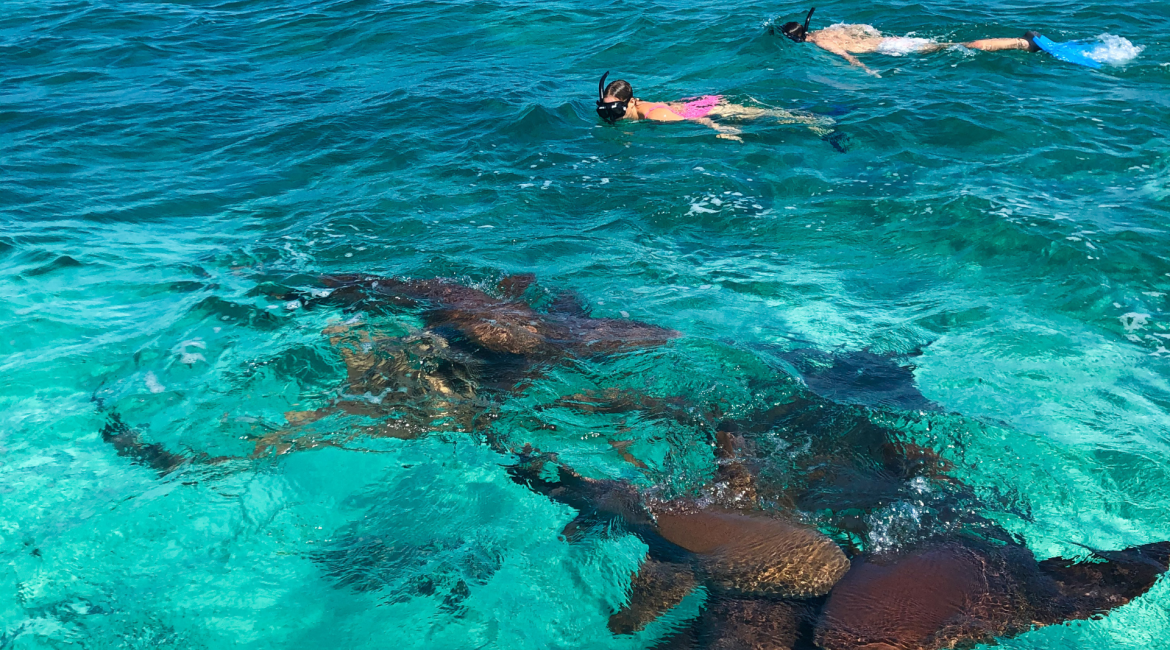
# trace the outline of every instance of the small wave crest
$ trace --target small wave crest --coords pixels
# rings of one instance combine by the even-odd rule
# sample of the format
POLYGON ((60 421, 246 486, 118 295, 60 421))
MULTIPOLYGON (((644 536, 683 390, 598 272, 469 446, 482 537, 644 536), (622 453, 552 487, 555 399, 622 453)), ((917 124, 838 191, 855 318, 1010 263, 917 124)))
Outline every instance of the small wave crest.
POLYGON ((1090 58, 1103 64, 1112 65, 1123 65, 1133 60, 1144 50, 1146 46, 1136 46, 1126 38, 1104 33, 1096 37, 1098 42, 1093 49, 1084 53, 1090 58))

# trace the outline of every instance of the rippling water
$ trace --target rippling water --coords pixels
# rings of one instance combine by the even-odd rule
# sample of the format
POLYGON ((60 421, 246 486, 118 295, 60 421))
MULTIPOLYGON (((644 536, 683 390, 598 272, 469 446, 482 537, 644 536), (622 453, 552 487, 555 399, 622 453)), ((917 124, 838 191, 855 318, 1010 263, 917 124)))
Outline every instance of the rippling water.
MULTIPOLYGON (((612 635, 605 625, 645 547, 627 535, 568 545, 558 534, 575 513, 508 480, 504 458, 475 436, 441 429, 412 441, 348 436, 344 445, 187 469, 164 477, 115 454, 98 433, 114 411, 148 440, 191 455, 245 456, 292 411, 320 407, 345 380, 344 364, 321 330, 348 315, 331 308, 307 310, 258 290, 266 281, 305 286, 321 271, 448 278, 487 289, 506 274, 534 272, 545 289, 576 291, 599 317, 628 317, 682 332, 665 347, 555 367, 502 406, 495 430, 554 452, 588 474, 684 488, 701 480, 711 451, 679 423, 549 410, 560 395, 623 386, 745 413, 764 399, 753 383, 787 370, 786 349, 912 354, 918 388, 948 416, 879 411, 955 463, 954 474, 1000 505, 987 513, 1043 557, 1170 540, 1170 317, 1170 140, 1169 4, 1073 6, 1067 3, 842 3, 820 8, 813 23, 871 23, 886 32, 960 41, 1039 29, 1056 40, 1085 38, 1142 48, 1134 59, 1093 72, 1038 55, 951 50, 926 57, 866 57, 883 78, 872 78, 823 52, 766 34, 768 21, 797 19, 806 7, 765 3, 371 2, 3 2, 0 20, 0 648, 85 647, 640 648, 699 609, 695 600, 635 637, 612 635), (592 109, 596 80, 604 70, 631 81, 638 96, 659 101, 710 93, 833 117, 851 145, 843 154, 800 126, 751 123, 737 144, 696 125, 600 125, 592 109), (625 436, 646 471, 627 463, 606 440, 625 436), (528 427, 531 417, 556 421, 556 432, 528 427)), ((1149 648, 1170 638, 1170 582, 1164 580, 1147 596, 1099 621, 1036 631, 1003 643, 1008 648, 1149 648)), ((898 545, 897 518, 913 517, 912 503, 875 512, 870 546, 898 545)), ((403 335, 421 327, 415 315, 398 314, 382 325, 403 335)), ((341 418, 317 427, 325 438, 350 426, 341 418)))

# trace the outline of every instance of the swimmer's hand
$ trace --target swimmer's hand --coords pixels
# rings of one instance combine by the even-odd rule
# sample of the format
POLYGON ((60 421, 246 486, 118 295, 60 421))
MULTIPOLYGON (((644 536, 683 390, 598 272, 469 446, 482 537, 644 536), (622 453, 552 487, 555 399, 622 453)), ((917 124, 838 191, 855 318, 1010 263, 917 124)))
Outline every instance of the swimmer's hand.
POLYGON ((718 131, 717 138, 727 139, 743 143, 742 138, 738 135, 743 132, 739 129, 731 126, 719 125, 712 123, 711 127, 718 131))
POLYGON ((840 48, 820 46, 828 51, 838 55, 845 59, 852 65, 860 67, 867 73, 876 77, 880 78, 880 74, 879 74, 866 66, 861 61, 851 54, 840 48))

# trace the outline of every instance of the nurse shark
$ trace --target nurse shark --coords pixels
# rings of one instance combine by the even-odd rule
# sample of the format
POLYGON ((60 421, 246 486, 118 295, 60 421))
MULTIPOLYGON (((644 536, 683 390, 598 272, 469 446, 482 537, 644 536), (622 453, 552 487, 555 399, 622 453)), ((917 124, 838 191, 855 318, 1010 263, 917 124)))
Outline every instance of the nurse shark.
MULTIPOLYGON (((709 596, 704 612, 679 633, 661 641, 661 648, 823 648, 827 650, 929 650, 1012 636, 1036 627, 1102 614, 1143 594, 1166 569, 1170 548, 1165 542, 1094 554, 1093 561, 1036 560, 1024 545, 976 513, 983 506, 969 489, 947 475, 948 464, 931 450, 903 441, 895 431, 875 423, 866 404, 875 393, 924 407, 910 373, 884 367, 878 356, 825 355, 811 351, 789 359, 807 383, 773 406, 737 419, 706 413, 681 398, 656 398, 630 391, 572 396, 577 408, 596 412, 647 411, 708 429, 716 452, 716 476, 699 497, 662 499, 625 481, 589 478, 530 448, 511 450, 490 435, 488 443, 518 459, 506 469, 515 480, 581 512, 565 532, 567 540, 616 527, 637 535, 648 547, 647 559, 632 580, 629 603, 610 617, 609 628, 618 635, 636 631, 702 586, 709 596), (866 538, 873 523, 865 516, 904 499, 925 480, 936 488, 930 515, 911 540, 891 548, 861 550, 852 541, 866 538), (789 471, 776 475, 763 472, 766 434, 779 429, 800 440, 789 471), (866 385, 860 399, 850 398, 851 368, 859 364, 895 386, 866 385), (812 358, 816 363, 802 374, 799 363, 812 358), (819 512, 811 521, 797 514, 819 512)), ((419 313, 427 329, 411 337, 381 340, 342 326, 326 332, 344 353, 348 395, 410 395, 413 402, 431 405, 402 419, 415 429, 364 427, 358 434, 410 438, 432 426, 433 415, 467 406, 466 427, 485 427, 483 398, 523 391, 524 380, 557 362, 660 345, 679 333, 634 321, 590 318, 571 297, 559 296, 545 312, 520 298, 533 285, 530 276, 509 277, 496 288, 497 295, 444 280, 406 280, 368 276, 328 276, 321 281, 333 291, 316 299, 354 312, 409 308, 419 313)), ((165 474, 189 463, 217 463, 229 459, 177 454, 143 440, 114 413, 102 434, 118 453, 165 474)), ((256 453, 329 444, 289 431, 258 443, 256 453)), ((397 402, 342 399, 326 408, 378 416, 397 402)), ((293 426, 324 415, 314 411, 291 414, 293 426)))

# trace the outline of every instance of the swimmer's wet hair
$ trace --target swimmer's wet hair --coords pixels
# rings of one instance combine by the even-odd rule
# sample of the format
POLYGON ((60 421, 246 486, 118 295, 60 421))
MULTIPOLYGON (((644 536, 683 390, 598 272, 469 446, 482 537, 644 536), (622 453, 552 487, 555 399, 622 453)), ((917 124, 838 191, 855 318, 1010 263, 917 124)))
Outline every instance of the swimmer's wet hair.
POLYGON ((781 32, 790 39, 796 42, 805 42, 807 36, 809 24, 812 16, 815 11, 815 6, 807 14, 803 25, 796 22, 788 22, 781 26, 781 32))
POLYGON ((604 96, 612 96, 621 101, 629 101, 632 97, 632 87, 626 80, 615 80, 606 86, 604 92, 604 96))

